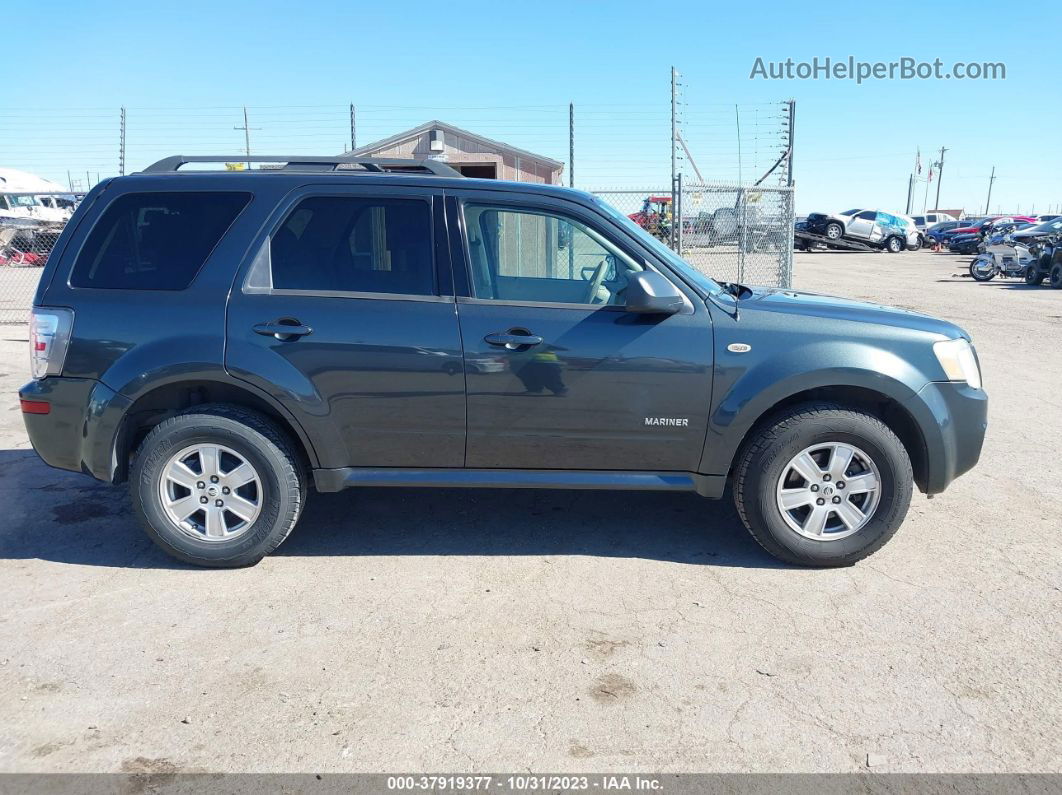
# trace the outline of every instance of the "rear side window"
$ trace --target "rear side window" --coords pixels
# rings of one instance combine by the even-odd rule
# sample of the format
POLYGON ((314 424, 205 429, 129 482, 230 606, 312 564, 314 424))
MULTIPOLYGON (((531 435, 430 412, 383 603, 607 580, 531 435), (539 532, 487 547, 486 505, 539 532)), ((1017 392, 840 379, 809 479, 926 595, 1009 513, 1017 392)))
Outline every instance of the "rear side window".
POLYGON ((74 265, 70 280, 72 287, 93 288, 159 290, 181 290, 187 288, 231 224, 250 199, 250 194, 230 192, 127 193, 111 203, 93 227, 74 265))
POLYGON ((435 289, 432 229, 429 204, 422 200, 324 196, 304 199, 291 212, 271 239, 272 288, 321 292, 362 292, 413 295, 434 295, 435 289))

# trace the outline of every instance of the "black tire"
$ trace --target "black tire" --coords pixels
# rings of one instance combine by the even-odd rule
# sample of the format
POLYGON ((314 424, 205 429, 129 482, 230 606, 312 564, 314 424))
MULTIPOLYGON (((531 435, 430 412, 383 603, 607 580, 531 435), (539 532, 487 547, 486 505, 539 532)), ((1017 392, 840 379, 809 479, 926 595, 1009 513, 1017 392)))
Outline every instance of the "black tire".
POLYGON ((838 240, 843 236, 844 230, 843 226, 840 224, 835 222, 831 222, 826 225, 824 232, 825 237, 830 240, 838 240))
POLYGON ((201 405, 161 422, 150 431, 138 448, 131 470, 130 485, 133 506, 148 536, 165 551, 179 560, 200 566, 232 568, 254 565, 278 547, 292 531, 306 502, 308 480, 301 459, 291 441, 272 421, 257 413, 237 406, 222 404, 201 405), (164 512, 160 490, 163 469, 171 457, 183 448, 197 443, 218 444, 237 452, 258 474, 262 487, 260 512, 245 532, 231 539, 210 541, 200 540, 181 530, 164 512))
POLYGON ((1027 285, 1034 286, 1038 286, 1042 284, 1045 278, 1045 275, 1035 263, 1026 267, 1024 276, 1024 280, 1027 285))
POLYGON ((1062 263, 1058 263, 1053 266, 1050 273, 1049 282, 1051 288, 1056 289, 1062 289, 1062 263))
POLYGON ((905 247, 905 241, 898 237, 892 236, 886 240, 885 247, 889 253, 899 253, 903 251, 905 247))
POLYGON ((790 408, 770 419, 755 431, 742 449, 735 466, 733 493, 738 513, 751 534, 767 552, 784 562, 813 567, 831 567, 851 565, 876 551, 891 538, 905 518, 913 492, 913 474, 910 459, 903 445, 894 433, 876 417, 835 404, 809 403, 790 408), (805 537, 787 524, 777 503, 775 490, 791 460, 805 448, 827 442, 849 443, 863 450, 873 461, 880 475, 880 499, 868 523, 851 536, 824 541, 805 537))

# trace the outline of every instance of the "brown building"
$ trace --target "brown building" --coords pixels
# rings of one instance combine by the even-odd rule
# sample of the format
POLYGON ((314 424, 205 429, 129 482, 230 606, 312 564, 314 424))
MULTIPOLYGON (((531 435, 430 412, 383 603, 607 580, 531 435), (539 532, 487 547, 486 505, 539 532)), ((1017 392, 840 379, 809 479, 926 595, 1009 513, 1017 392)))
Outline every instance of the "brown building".
POLYGON ((411 129, 353 150, 354 155, 440 160, 468 177, 500 179, 543 184, 560 184, 564 163, 464 130, 442 121, 432 120, 411 129))

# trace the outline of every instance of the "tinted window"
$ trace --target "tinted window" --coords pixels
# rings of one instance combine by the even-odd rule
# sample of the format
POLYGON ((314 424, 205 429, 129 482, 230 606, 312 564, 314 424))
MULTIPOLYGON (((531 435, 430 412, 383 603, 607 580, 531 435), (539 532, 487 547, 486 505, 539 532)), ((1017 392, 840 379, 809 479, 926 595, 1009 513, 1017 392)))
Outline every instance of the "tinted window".
POLYGON ((319 292, 336 291, 430 295, 435 293, 430 211, 428 203, 420 200, 384 199, 345 197, 312 197, 301 201, 271 238, 272 285, 274 289, 295 289, 319 292))
POLYGON ((190 192, 134 193, 124 195, 113 201, 95 224, 75 262, 70 282, 73 287, 161 290, 181 290, 188 286, 221 238, 251 197, 246 193, 190 192))
POLYGON ((858 218, 866 220, 874 220, 878 217, 878 213, 874 211, 864 211, 857 216, 858 218))
POLYGON ((544 211, 522 210, 475 205, 465 207, 466 228, 476 297, 500 300, 583 304, 622 305, 629 273, 643 269, 597 232, 578 221, 544 211))

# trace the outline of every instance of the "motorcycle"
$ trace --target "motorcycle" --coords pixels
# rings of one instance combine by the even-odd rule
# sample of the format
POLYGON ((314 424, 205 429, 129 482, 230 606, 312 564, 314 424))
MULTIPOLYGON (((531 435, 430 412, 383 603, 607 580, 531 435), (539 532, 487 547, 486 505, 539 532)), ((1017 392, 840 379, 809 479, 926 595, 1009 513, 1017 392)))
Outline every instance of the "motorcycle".
POLYGON ((1029 265, 1035 265, 1036 259, 1027 245, 1014 241, 1010 234, 1011 229, 990 235, 982 245, 982 252, 970 263, 969 272, 973 279, 980 282, 990 281, 998 275, 1007 278, 1025 278, 1029 265))

